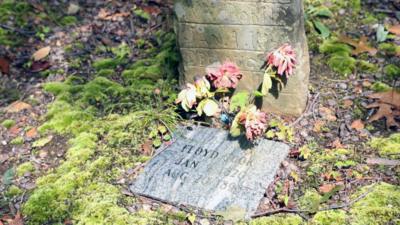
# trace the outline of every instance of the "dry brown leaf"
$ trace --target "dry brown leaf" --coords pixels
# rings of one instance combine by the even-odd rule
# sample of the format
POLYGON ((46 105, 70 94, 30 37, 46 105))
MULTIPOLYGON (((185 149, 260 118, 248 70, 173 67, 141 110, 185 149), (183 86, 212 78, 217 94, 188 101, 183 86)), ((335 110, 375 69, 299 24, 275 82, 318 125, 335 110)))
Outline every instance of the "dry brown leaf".
POLYGON ((152 144, 153 146, 153 142, 152 140, 148 140, 146 141, 141 145, 141 149, 142 153, 143 154, 148 156, 152 154, 153 150, 152 144))
POLYGON ((8 224, 11 225, 23 225, 23 220, 21 216, 21 213, 19 212, 18 211, 14 219, 8 221, 8 224))
POLYGON ((326 107, 320 107, 319 110, 320 115, 325 119, 329 121, 336 121, 337 119, 337 117, 336 117, 334 112, 330 109, 326 107))
POLYGON ((378 51, 376 48, 370 47, 368 43, 368 39, 366 36, 362 36, 359 40, 355 40, 351 38, 344 35, 343 34, 340 38, 339 36, 339 41, 350 45, 354 47, 355 48, 352 52, 353 55, 358 55, 362 53, 368 52, 370 55, 375 56, 378 51))
POLYGON ((156 16, 160 14, 161 12, 161 11, 160 7, 152 6, 144 6, 143 5, 142 10, 148 13, 149 14, 156 16))
POLYGON ((399 123, 395 120, 395 116, 400 115, 400 112, 397 110, 393 110, 393 106, 389 104, 380 102, 382 103, 373 103, 365 107, 368 108, 378 108, 378 110, 372 117, 368 119, 368 122, 371 122, 379 120, 383 118, 386 118, 386 124, 388 128, 392 128, 395 127, 400 128, 400 123, 399 123))
POLYGON ((331 143, 331 146, 336 149, 338 149, 345 148, 341 142, 339 138, 336 139, 336 140, 331 143))
POLYGON ((400 110, 400 93, 396 91, 392 90, 393 91, 381 92, 372 94, 367 97, 369 98, 374 99, 378 99, 380 103, 381 102, 389 104, 393 106, 398 110, 400 110))
POLYGON ((103 8, 101 8, 97 16, 97 18, 104 20, 118 21, 123 19, 121 18, 125 17, 130 16, 130 13, 128 12, 114 13, 113 15, 112 13, 108 11, 103 8))
POLYGON ((48 46, 43 48, 42 48, 35 52, 32 57, 33 57, 34 61, 38 61, 45 58, 46 57, 47 57, 50 52, 51 48, 52 47, 48 46))
POLYGON ((8 60, 4 58, 0 58, 0 72, 4 74, 9 74, 9 62, 8 60))
POLYGON ((325 125, 325 122, 320 120, 317 120, 314 125, 313 131, 317 133, 321 132, 321 128, 325 125))
POLYGON ((16 113, 26 109, 28 109, 28 110, 32 108, 32 106, 24 102, 20 101, 15 101, 17 102, 14 102, 5 109, 5 112, 10 113, 16 113))
POLYGON ((27 130, 26 137, 31 138, 33 138, 37 136, 38 135, 37 128, 34 128, 30 129, 28 132, 27 130))
POLYGON ((344 99, 343 104, 344 108, 349 108, 353 105, 353 101, 349 99, 345 100, 344 99))
POLYGON ((327 193, 328 193, 333 190, 336 186, 335 184, 324 184, 320 186, 319 189, 320 193, 324 194, 327 193))
POLYGON ((351 125, 351 128, 356 130, 359 131, 363 129, 364 129, 365 126, 363 122, 361 122, 363 121, 359 119, 354 121, 353 121, 351 125))
POLYGON ((400 36, 400 24, 395 25, 391 26, 388 28, 388 30, 389 32, 394 34, 398 36, 400 36))

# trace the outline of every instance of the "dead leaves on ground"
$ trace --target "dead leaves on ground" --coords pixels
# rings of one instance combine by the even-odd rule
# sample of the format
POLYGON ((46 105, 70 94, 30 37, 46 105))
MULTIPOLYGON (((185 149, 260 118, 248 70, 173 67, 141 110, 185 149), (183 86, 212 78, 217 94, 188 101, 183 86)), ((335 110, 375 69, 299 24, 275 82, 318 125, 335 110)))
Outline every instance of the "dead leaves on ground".
POLYGON ((101 8, 97 16, 98 19, 105 20, 115 21, 119 21, 123 20, 123 17, 127 17, 130 16, 130 13, 128 12, 112 13, 103 8, 101 8))
POLYGON ((35 52, 32 56, 34 60, 34 61, 38 61, 43 59, 47 57, 49 54, 51 50, 51 47, 49 46, 45 47, 44 47, 35 52))
POLYGON ((8 106, 5 110, 5 112, 10 113, 17 113, 23 110, 29 110, 33 107, 32 106, 24 102, 20 101, 15 101, 17 102, 14 102, 8 106))
POLYGON ((391 91, 383 92, 379 93, 375 93, 368 96, 368 98, 376 100, 375 101, 375 102, 366 106, 366 108, 370 109, 373 108, 377 108, 377 112, 371 117, 368 120, 368 122, 371 122, 379 120, 383 118, 386 118, 386 124, 388 128, 400 128, 400 123, 396 121, 395 117, 400 115, 400 93, 393 90, 391 91))
POLYGON ((400 24, 395 25, 391 26, 388 28, 388 30, 389 32, 394 34, 398 36, 400 36, 400 24))
POLYGON ((339 37, 339 41, 350 45, 354 47, 355 48, 352 52, 353 55, 358 55, 362 53, 368 53, 372 56, 377 55, 375 54, 379 51, 375 48, 371 47, 370 46, 368 43, 368 39, 366 36, 362 36, 359 40, 355 40, 349 37, 342 35, 343 36, 339 37))
POLYGON ((0 72, 5 74, 9 74, 10 66, 9 67, 10 62, 5 58, 0 58, 0 72))

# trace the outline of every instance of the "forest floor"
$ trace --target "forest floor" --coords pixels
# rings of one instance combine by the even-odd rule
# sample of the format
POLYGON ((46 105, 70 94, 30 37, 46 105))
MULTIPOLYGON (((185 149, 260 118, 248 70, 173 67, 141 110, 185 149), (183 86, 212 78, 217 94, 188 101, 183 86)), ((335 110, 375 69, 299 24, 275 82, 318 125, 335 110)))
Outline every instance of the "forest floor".
MULTIPOLYGON (((195 209, 172 206, 134 195, 127 188, 161 143, 170 141, 169 127, 175 127, 181 120, 173 103, 179 89, 176 70, 178 59, 172 27, 172 4, 162 0, 136 1, 81 1, 73 3, 66 1, 5 0, 0 2, 0 124, 0 224, 232 224, 236 222, 234 212, 224 218, 195 209)), ((400 224, 400 97, 398 93, 400 68, 400 1, 382 1, 332 0, 307 0, 305 6, 307 17, 306 25, 311 57, 311 70, 309 104, 300 118, 280 117, 274 114, 276 134, 271 139, 287 142, 291 147, 290 157, 283 162, 273 184, 267 188, 255 219, 245 223, 255 224, 400 224)))

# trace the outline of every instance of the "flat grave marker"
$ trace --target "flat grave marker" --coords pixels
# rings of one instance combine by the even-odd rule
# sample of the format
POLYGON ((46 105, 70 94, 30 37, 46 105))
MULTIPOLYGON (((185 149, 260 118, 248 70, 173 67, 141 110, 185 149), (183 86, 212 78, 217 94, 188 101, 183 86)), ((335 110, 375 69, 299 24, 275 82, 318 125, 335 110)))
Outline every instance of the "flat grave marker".
POLYGON ((181 204, 212 211, 224 211, 230 208, 239 208, 246 212, 246 217, 249 218, 256 210, 268 186, 273 180, 277 170, 289 151, 289 146, 283 143, 271 141, 263 139, 253 145, 245 139, 232 139, 227 131, 219 129, 196 126, 190 129, 180 128, 178 137, 168 146, 162 146, 163 150, 152 159, 145 167, 143 172, 139 175, 130 188, 133 193, 165 201, 177 205, 181 204))

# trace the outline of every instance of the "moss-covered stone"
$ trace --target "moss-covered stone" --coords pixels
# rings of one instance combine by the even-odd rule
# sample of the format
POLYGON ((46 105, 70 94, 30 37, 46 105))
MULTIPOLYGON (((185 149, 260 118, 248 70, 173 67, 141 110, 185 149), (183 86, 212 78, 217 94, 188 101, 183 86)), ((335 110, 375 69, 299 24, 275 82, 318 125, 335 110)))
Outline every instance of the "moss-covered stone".
POLYGON ((397 134, 393 134, 387 138, 373 138, 370 143, 370 144, 373 148, 377 149, 379 153, 382 157, 386 157, 395 159, 399 159, 400 157, 400 133, 395 133, 397 134))
POLYGON ((100 59, 93 63, 93 67, 97 70, 108 69, 115 69, 115 68, 123 63, 123 60, 116 58, 107 58, 105 59, 100 59))
POLYGON ((35 167, 32 162, 26 162, 24 163, 19 165, 16 170, 16 175, 20 177, 29 172, 33 172, 35 171, 35 167))
POLYGON ((400 52, 400 46, 396 45, 392 43, 382 43, 379 45, 379 49, 380 51, 385 53, 389 55, 395 55, 400 52))
POLYGON ((11 198, 21 195, 23 192, 20 188, 14 185, 11 185, 8 189, 6 193, 5 192, 6 197, 11 198))
POLYGON ((340 43, 334 38, 332 38, 324 41, 319 48, 321 53, 326 53, 329 57, 328 61, 327 63, 332 70, 338 73, 343 75, 347 75, 352 73, 356 67, 356 59, 354 59, 351 55, 351 51, 352 51, 351 47, 346 44, 340 43))
MULTIPOLYGON (((366 197, 357 202, 351 207, 350 214, 350 220, 352 225, 373 225, 396 224, 400 224, 400 186, 391 185, 386 183, 381 183, 373 187, 372 191, 366 195, 366 197)), ((352 197, 355 198, 369 191, 370 187, 365 187, 352 197)))
POLYGON ((384 69, 385 74, 387 75, 389 79, 395 80, 400 78, 400 67, 393 64, 388 64, 390 65, 386 65, 384 69))
POLYGON ((371 85, 371 90, 375 91, 376 92, 383 92, 390 91, 392 88, 388 85, 384 83, 378 81, 378 82, 373 83, 373 85, 371 85))
POLYGON ((323 197, 319 195, 317 191, 313 189, 308 189, 310 190, 306 190, 306 191, 302 197, 300 197, 299 201, 298 201, 300 209, 305 210, 312 212, 316 212, 318 209, 322 198, 323 197))
POLYGON ((253 220, 250 223, 250 225, 299 225, 306 224, 300 216, 291 214, 285 214, 281 215, 277 215, 261 218, 253 220))
POLYGON ((99 71, 98 70, 97 76, 105 77, 109 77, 113 75, 114 73, 115 75, 115 71, 111 69, 103 69, 99 71))
POLYGON ((358 60, 357 63, 358 68, 363 72, 366 72, 373 73, 377 71, 378 71, 378 66, 367 61, 363 60, 358 60))
POLYGON ((5 120, 0 124, 3 126, 8 129, 15 125, 16 122, 13 120, 11 119, 7 119, 5 120))
POLYGON ((346 212, 342 210, 330 210, 328 211, 323 211, 316 213, 310 222, 310 225, 341 225, 346 224, 346 212))

